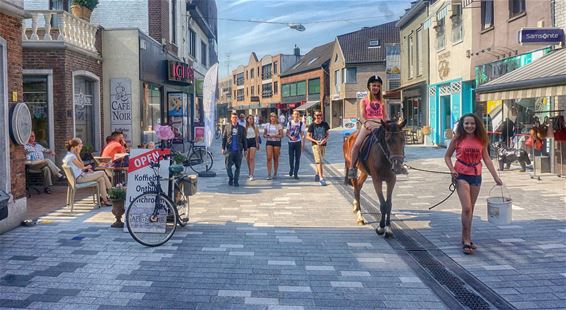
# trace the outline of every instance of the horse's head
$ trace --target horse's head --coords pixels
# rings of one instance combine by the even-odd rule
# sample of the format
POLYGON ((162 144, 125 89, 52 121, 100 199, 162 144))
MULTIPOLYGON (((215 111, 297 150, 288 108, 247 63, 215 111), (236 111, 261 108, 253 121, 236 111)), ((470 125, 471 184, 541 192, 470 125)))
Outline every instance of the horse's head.
POLYGON ((384 137, 383 139, 387 148, 387 155, 392 167, 393 172, 396 174, 408 174, 407 170, 403 165, 405 156, 404 155, 405 139, 404 134, 402 129, 406 125, 407 121, 405 120, 396 122, 394 121, 386 121, 382 122, 384 130, 384 137))

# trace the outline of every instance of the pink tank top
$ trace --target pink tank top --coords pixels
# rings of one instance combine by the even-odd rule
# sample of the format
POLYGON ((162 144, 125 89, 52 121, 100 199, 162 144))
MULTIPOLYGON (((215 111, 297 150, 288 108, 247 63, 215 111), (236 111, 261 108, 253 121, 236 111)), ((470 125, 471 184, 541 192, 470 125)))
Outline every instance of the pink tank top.
POLYGON ((363 101, 365 113, 365 118, 368 119, 383 119, 384 117, 383 105, 379 100, 375 100, 370 103, 368 98, 364 98, 363 101))
POLYGON ((482 167, 481 162, 484 148, 481 142, 478 138, 472 137, 467 137, 457 143, 456 150, 456 158, 457 160, 454 167, 456 172, 467 175, 472 175, 476 176, 481 175, 482 167))

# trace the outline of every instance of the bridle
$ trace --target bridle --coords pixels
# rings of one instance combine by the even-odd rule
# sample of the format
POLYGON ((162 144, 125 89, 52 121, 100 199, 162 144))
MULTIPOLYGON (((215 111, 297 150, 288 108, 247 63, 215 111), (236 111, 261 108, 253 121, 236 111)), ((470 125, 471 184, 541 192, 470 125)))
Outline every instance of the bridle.
POLYGON ((382 137, 381 134, 378 138, 378 144, 385 157, 391 166, 394 166, 393 162, 394 160, 398 160, 402 163, 404 161, 405 157, 404 155, 391 155, 391 151, 390 148, 385 139, 385 134, 389 133, 392 134, 396 133, 397 134, 402 133, 404 132, 398 130, 396 131, 387 131, 384 127, 385 132, 384 132, 382 137))

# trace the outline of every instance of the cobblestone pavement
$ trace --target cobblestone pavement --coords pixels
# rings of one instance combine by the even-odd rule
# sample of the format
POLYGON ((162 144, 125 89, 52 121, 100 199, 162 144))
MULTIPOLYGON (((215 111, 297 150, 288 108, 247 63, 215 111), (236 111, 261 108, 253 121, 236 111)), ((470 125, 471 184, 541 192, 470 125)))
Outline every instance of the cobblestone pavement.
MULTIPOLYGON (((417 231, 435 246, 498 294, 517 308, 566 308, 566 179, 551 175, 544 175, 541 180, 531 179, 530 173, 522 173, 512 167, 511 171, 499 172, 508 192, 503 192, 513 199, 513 222, 509 225, 496 225, 488 222, 486 199, 495 183, 485 167, 482 188, 474 213, 472 238, 478 247, 473 256, 463 255, 460 243, 460 205, 456 194, 441 205, 429 212, 429 207, 445 198, 449 193, 450 176, 412 170, 408 176, 399 176, 393 199, 393 213, 399 222, 417 231)), ((411 145, 406 148, 406 162, 413 167, 437 171, 447 171, 443 159, 445 149, 411 145)), ((333 130, 326 159, 333 171, 343 177, 344 168, 341 150, 342 132, 333 130)), ((370 222, 377 211, 374 206, 362 205, 370 222)), ((372 197, 376 197, 370 182, 366 182, 365 192, 372 197)), ((501 195, 496 187, 490 196, 501 195)), ((342 178, 335 181, 342 182, 342 178)))
POLYGON ((85 210, 74 217, 69 217, 67 212, 60 212, 32 227, 21 227, 0 236, 0 308, 82 309, 140 309, 145 308, 178 309, 380 309, 387 308, 440 309, 447 308, 402 257, 382 238, 377 237, 371 226, 357 226, 348 201, 339 192, 337 186, 322 187, 313 181, 313 164, 304 156, 298 181, 284 176, 288 170, 287 151, 284 147, 281 159, 280 179, 271 181, 259 179, 266 176, 264 149, 258 155, 257 181, 245 181, 247 168, 244 163, 240 188, 228 187, 221 155, 215 150, 217 178, 199 178, 199 193, 191 198, 191 225, 178 229, 170 241, 161 247, 147 248, 133 241, 129 234, 109 227, 112 218, 109 208, 85 210))

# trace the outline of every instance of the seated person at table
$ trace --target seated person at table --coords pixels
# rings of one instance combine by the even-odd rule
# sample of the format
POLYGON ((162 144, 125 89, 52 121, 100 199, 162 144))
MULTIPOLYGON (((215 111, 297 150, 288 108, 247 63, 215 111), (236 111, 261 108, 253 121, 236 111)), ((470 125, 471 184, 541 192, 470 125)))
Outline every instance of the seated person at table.
POLYGON ((99 194, 103 203, 109 207, 111 204, 108 195, 108 189, 110 189, 112 185, 106 174, 102 171, 93 171, 91 165, 85 165, 80 158, 80 152, 83 146, 82 140, 79 138, 73 138, 67 142, 66 147, 68 151, 66 155, 63 159, 63 163, 70 167, 74 177, 75 177, 77 183, 83 183, 93 181, 97 181, 99 188, 99 194))
POLYGON ((29 161, 26 164, 30 170, 39 170, 43 172, 44 182, 45 187, 44 191, 49 194, 51 193, 51 187, 56 180, 64 178, 59 167, 57 167, 53 161, 44 157, 44 153, 55 155, 55 152, 49 149, 47 149, 40 144, 36 142, 35 132, 32 131, 28 143, 24 147, 26 155, 26 161, 29 161))
POLYGON ((123 133, 118 131, 116 131, 111 134, 112 140, 104 149, 101 155, 103 157, 108 157, 112 158, 113 164, 115 166, 123 167, 127 166, 127 156, 124 138, 123 133))

